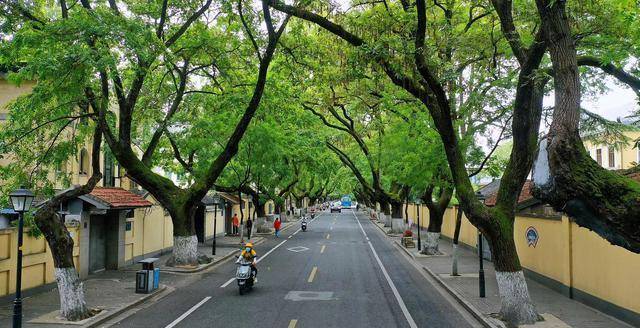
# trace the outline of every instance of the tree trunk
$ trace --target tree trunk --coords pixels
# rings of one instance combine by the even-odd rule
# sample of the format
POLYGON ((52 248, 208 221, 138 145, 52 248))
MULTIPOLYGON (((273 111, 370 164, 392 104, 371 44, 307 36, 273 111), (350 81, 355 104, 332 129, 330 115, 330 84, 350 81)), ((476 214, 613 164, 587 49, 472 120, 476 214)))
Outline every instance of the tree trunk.
POLYGON ((537 0, 538 10, 545 24, 545 30, 554 71, 555 101, 553 120, 548 137, 541 142, 533 171, 534 196, 552 205, 556 210, 565 212, 575 219, 576 224, 594 231, 611 243, 640 254, 640 207, 637 202, 640 197, 640 183, 601 167, 587 154, 580 137, 578 127, 580 111, 580 90, 576 51, 565 9, 566 3, 559 1, 537 0))
POLYGON ((83 320, 92 316, 94 312, 87 307, 82 283, 75 268, 73 260, 73 252, 74 242, 69 232, 59 216, 50 208, 38 213, 36 217, 36 224, 40 230, 44 235, 51 250, 54 263, 54 272, 56 279, 60 301, 60 316, 70 321, 76 321, 83 320))
POLYGON ((443 220, 444 213, 445 212, 435 208, 429 208, 429 224, 425 236, 425 240, 423 248, 421 251, 422 254, 429 255, 437 255, 441 254, 439 250, 439 241, 441 233, 441 228, 443 220))
POLYGON ((171 256, 166 263, 169 266, 196 266, 199 264, 198 259, 198 240, 195 231, 194 220, 197 207, 184 205, 176 205, 167 208, 171 216, 173 224, 173 229, 174 242, 171 256))
POLYGON ((391 201, 391 229, 393 233, 402 233, 405 227, 404 227, 402 215, 403 209, 403 203, 399 201, 391 201))
POLYGON ((495 226, 491 229, 487 239, 489 243, 492 255, 501 302, 501 307, 500 314, 501 318, 509 324, 515 326, 523 324, 532 324, 539 320, 539 316, 530 298, 527 286, 517 253, 513 236, 513 223, 516 214, 509 216, 493 212, 494 217, 491 222, 495 222, 495 226))

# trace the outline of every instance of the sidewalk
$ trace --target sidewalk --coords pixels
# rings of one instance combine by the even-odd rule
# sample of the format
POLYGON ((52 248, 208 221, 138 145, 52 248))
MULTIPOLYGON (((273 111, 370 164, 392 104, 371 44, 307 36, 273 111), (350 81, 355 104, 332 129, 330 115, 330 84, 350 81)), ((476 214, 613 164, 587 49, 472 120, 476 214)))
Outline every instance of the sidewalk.
MULTIPOLYGON (((216 247, 216 255, 211 263, 192 268, 169 268, 164 264, 171 254, 167 251, 155 265, 161 269, 160 278, 160 288, 151 294, 135 294, 135 272, 141 269, 141 264, 135 263, 118 270, 110 270, 90 275, 88 279, 84 280, 85 296, 88 307, 102 310, 98 315, 80 322, 70 322, 61 320, 57 318, 59 307, 59 296, 55 283, 26 292, 23 301, 23 326, 40 328, 59 327, 63 325, 70 327, 95 327, 141 303, 166 296, 174 290, 199 278, 198 274, 186 274, 201 272, 221 262, 237 253, 241 247, 239 237, 224 237, 217 238, 216 247)), ((0 300, 0 327, 10 327, 12 322, 13 299, 10 295, 0 300)), ((198 246, 200 254, 205 254, 211 257, 212 247, 212 240, 198 246)), ((257 244, 263 242, 265 238, 256 236, 250 240, 257 244)))
MULTIPOLYGON (((465 306, 474 309, 492 325, 503 326, 502 322, 491 316, 500 311, 500 302, 493 264, 488 261, 483 262, 486 280, 486 297, 481 299, 478 295, 479 291, 478 280, 478 256, 474 249, 463 246, 459 247, 458 270, 459 276, 451 276, 452 254, 453 249, 451 240, 441 238, 439 247, 443 255, 431 256, 419 254, 416 248, 407 249, 400 245, 401 236, 391 236, 384 234, 408 254, 465 306)), ((527 279, 528 288, 535 307, 546 320, 532 325, 526 325, 521 327, 544 327, 563 328, 567 327, 594 328, 627 328, 632 326, 602 313, 588 306, 567 297, 531 279, 527 279)), ((371 221, 385 233, 388 229, 376 221, 371 221)), ((414 226, 414 237, 418 234, 414 226)))

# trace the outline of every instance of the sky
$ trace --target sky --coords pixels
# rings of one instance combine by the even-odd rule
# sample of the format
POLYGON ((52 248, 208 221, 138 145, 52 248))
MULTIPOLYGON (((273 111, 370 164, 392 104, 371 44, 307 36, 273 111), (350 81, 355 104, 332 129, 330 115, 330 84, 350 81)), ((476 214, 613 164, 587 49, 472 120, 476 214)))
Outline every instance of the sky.
POLYGON ((604 117, 611 120, 614 120, 619 117, 623 118, 631 114, 635 110, 639 109, 635 93, 629 88, 625 88, 611 82, 606 83, 610 88, 609 92, 602 95, 596 99, 583 98, 582 103, 583 107, 604 117))

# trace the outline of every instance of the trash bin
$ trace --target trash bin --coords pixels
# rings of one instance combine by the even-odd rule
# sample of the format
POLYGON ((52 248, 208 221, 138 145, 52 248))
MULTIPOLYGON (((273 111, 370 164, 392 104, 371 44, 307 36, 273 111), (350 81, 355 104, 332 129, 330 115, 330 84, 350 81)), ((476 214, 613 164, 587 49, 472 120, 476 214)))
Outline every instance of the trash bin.
POLYGON ((159 284, 159 268, 154 268, 153 262, 157 262, 158 258, 149 258, 137 262, 142 264, 142 270, 136 271, 136 285, 135 292, 145 294, 149 293, 158 288, 159 284))
POLYGON ((159 286, 159 280, 160 270, 159 268, 155 268, 153 271, 153 290, 156 290, 159 286))
POLYGON ((136 293, 146 294, 151 292, 154 284, 152 271, 148 270, 140 270, 136 272, 136 293))

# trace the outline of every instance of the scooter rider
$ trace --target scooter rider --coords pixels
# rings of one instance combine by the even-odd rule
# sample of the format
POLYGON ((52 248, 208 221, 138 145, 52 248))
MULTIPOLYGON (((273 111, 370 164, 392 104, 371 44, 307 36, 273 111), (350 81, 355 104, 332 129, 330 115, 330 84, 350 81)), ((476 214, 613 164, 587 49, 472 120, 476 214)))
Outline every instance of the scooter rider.
POLYGON ((257 283, 257 269, 256 265, 257 263, 256 258, 257 260, 257 254, 255 250, 253 249, 253 245, 250 241, 249 242, 245 244, 245 246, 236 262, 237 263, 239 262, 242 257, 245 261, 250 262, 251 262, 251 269, 252 273, 254 276, 254 283, 257 283))

